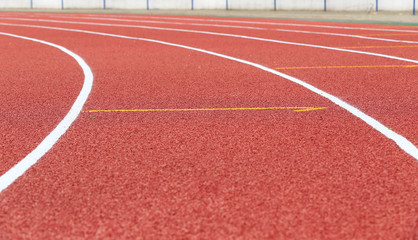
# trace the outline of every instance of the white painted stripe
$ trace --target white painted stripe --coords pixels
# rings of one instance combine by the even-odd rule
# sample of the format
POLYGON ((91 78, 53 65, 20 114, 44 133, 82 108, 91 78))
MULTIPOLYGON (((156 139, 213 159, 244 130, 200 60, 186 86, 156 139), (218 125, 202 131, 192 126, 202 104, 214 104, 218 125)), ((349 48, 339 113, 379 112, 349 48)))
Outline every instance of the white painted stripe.
MULTIPOLYGON (((132 37, 121 35, 99 32, 75 29, 30 25, 12 24, 16 26, 50 29, 56 30, 76 32, 84 33, 127 39, 138 40, 156 43, 187 49, 212 55, 249 65, 254 67, 271 73, 289 80, 310 90, 311 91, 320 95, 346 110, 355 116, 359 118, 388 138, 392 140, 403 150, 417 160, 418 160, 418 148, 404 137, 391 130, 373 118, 369 116, 353 106, 340 99, 305 82, 301 80, 277 71, 266 67, 259 64, 229 56, 222 54, 188 46, 150 39, 144 38, 132 37)), ((388 58, 399 59, 399 58, 386 55, 376 55, 379 56, 384 56, 388 58)), ((365 53, 367 52, 353 51, 357 53, 365 53)), ((376 54, 366 53, 372 55, 376 54)), ((341 48, 336 50, 342 50, 341 48)))
MULTIPOLYGON (((354 27, 335 26, 320 24, 322 25, 312 24, 308 24, 286 23, 276 22, 254 21, 233 20, 219 19, 203 19, 195 17, 191 18, 175 17, 169 17, 137 15, 125 15, 127 20, 130 19, 158 19, 174 20, 189 21, 212 22, 231 23, 250 24, 263 25, 286 26, 308 27, 317 28, 342 29, 357 30, 368 31, 397 32, 414 33, 418 33, 418 30, 401 29, 387 28, 376 28, 354 27)), ((94 17, 101 16, 106 18, 110 16, 115 16, 121 17, 120 15, 114 14, 111 15, 107 14, 87 14, 87 16, 94 17)), ((66 18, 71 15, 69 14, 65 16, 60 16, 43 13, 43 15, 38 13, 38 16, 44 16, 56 18, 66 18)), ((80 15, 73 15, 74 17, 78 17, 80 15)), ((287 20, 293 20, 291 19, 284 19, 287 20)))
POLYGON ((80 19, 95 20, 116 21, 126 22, 147 23, 171 24, 176 25, 180 25, 201 26, 219 27, 228 28, 248 29, 257 30, 268 30, 265 28, 254 27, 246 26, 227 25, 215 24, 211 24, 191 23, 185 23, 169 21, 165 21, 147 20, 135 20, 127 19, 109 18, 89 17, 64 17, 67 18, 73 18, 80 19))
MULTIPOLYGON (((319 28, 342 29, 356 30, 369 31, 380 31, 399 32, 418 33, 418 30, 399 29, 387 28, 376 28, 354 27, 335 26, 325 25, 308 24, 286 23, 274 22, 252 21, 233 20, 217 19, 208 19, 190 18, 170 17, 148 16, 129 16, 135 18, 142 18, 149 19, 147 18, 156 19, 154 18, 161 19, 173 20, 196 21, 214 22, 231 23, 239 23, 250 24, 265 25, 288 26, 308 27, 319 28)), ((107 15, 101 15, 105 17, 109 15, 107 15)), ((97 16, 96 14, 91 16, 97 16)), ((290 18, 285 20, 291 20, 290 18)))
POLYGON ((418 42, 418 41, 414 41, 402 40, 394 39, 380 38, 370 37, 358 35, 346 34, 334 33, 326 32, 322 32, 306 31, 298 30, 278 29, 273 29, 276 31, 290 32, 295 33, 299 33, 316 34, 323 35, 338 36, 345 37, 358 38, 362 39, 373 40, 389 42, 406 43, 417 44, 418 42))
MULTIPOLYGON (((311 44, 300 43, 284 41, 264 38, 254 37, 243 35, 231 34, 215 32, 181 29, 171 28, 153 27, 149 26, 127 25, 116 24, 96 23, 83 22, 67 21, 51 20, 39 19, 36 20, 32 19, 16 19, 14 20, 34 21, 60 23, 78 24, 85 25, 103 26, 118 27, 139 28, 156 30, 171 31, 194 33, 222 36, 233 37, 237 38, 254 40, 284 44, 298 46, 317 48, 337 51, 344 52, 357 53, 361 54, 381 57, 414 63, 418 63, 418 60, 404 58, 388 55, 363 51, 348 49, 337 48, 311 44)), ((26 26, 31 27, 32 25, 17 24, 5 23, 0 23, 0 25, 21 26, 26 26)), ((44 26, 35 26, 41 28, 44 26)), ((49 28, 48 26, 44 28, 49 28)), ((55 30, 59 30, 58 28, 55 30)))
MULTIPOLYGON (((185 32, 189 32, 208 33, 203 31, 182 29, 168 28, 153 27, 149 26, 133 25, 128 25, 105 23, 78 22, 72 21, 67 21, 43 19, 19 18, 2 18, 10 20, 35 21, 45 22, 68 23, 75 24, 96 25, 103 26, 122 27, 141 28, 161 30, 181 31, 185 32)), ((371 37, 356 35, 348 34, 344 34, 325 32, 318 32, 297 30, 279 29, 273 29, 276 31, 280 31, 298 33, 316 34, 325 35, 336 36, 357 38, 369 40, 383 41, 388 42, 405 43, 418 44, 418 41, 413 41, 393 39, 381 38, 371 37)), ((187 24, 172 22, 146 21, 126 20, 128 22, 151 22, 168 24, 189 25, 187 24)), ((82 18, 85 19, 107 20, 122 21, 126 21, 122 19, 108 18, 109 19, 101 18, 82 18)), ((245 28, 243 27, 228 25, 222 25, 226 27, 228 26, 236 28, 245 28)), ((267 30, 269 29, 257 28, 259 29, 253 28, 253 30, 267 30)), ((206 26, 212 26, 211 24, 206 26)))
MULTIPOLYGON (((192 26, 207 26, 214 27, 235 28, 240 29, 263 30, 271 30, 266 28, 259 28, 244 26, 229 25, 207 24, 186 23, 176 22, 155 21, 145 20, 135 20, 127 19, 109 18, 87 17, 69 17, 64 18, 72 18, 92 20, 116 21, 126 22, 141 23, 149 23, 168 24, 192 26)), ((299 30, 285 29, 274 29, 275 31, 279 31, 297 33, 317 34, 324 35, 336 36, 356 38, 371 40, 390 42, 405 43, 418 44, 418 41, 413 41, 394 39, 380 38, 349 34, 334 33, 328 32, 319 32, 299 30)), ((44 19, 39 19, 42 20, 44 19)))
POLYGON ((68 129, 80 113, 87 99, 92 88, 93 80, 93 74, 90 68, 82 58, 76 54, 65 48, 56 44, 32 38, 12 34, 0 32, 0 34, 8 36, 32 41, 47 45, 61 50, 75 59, 82 69, 84 74, 84 82, 83 87, 70 110, 64 118, 48 136, 30 153, 23 159, 0 177, 0 192, 5 189, 17 179, 21 176, 51 149, 58 140, 68 129))

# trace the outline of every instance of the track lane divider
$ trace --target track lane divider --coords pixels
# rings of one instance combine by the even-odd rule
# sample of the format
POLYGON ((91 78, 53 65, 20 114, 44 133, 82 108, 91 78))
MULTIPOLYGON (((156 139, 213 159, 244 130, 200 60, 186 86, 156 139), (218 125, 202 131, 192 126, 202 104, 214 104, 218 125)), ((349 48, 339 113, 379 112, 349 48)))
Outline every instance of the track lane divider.
MULTIPOLYGON (((255 40, 271 42, 293 45, 304 46, 319 48, 329 49, 334 50, 345 51, 344 49, 340 49, 333 47, 329 47, 311 44, 298 43, 264 38, 247 36, 245 35, 231 34, 225 33, 204 31, 172 28, 156 27, 136 25, 113 24, 105 23, 101 23, 81 22, 71 21, 49 20, 44 19, 12 18, 3 18, 3 19, 24 21, 41 22, 62 23, 73 24, 86 25, 101 26, 118 27, 137 28, 157 30, 168 31, 186 32, 191 33, 196 33, 212 35, 225 36, 250 39, 255 40)), ((283 30, 289 32, 296 32, 312 34, 333 35, 338 36, 359 38, 369 40, 373 40, 389 42, 407 43, 416 44, 418 43, 418 41, 411 41, 391 39, 368 37, 363 36, 346 34, 328 33, 307 31, 291 30, 283 30)), ((362 52, 362 53, 371 55, 371 53, 366 52, 362 52)), ((355 50, 350 52, 356 52, 355 50)), ((384 56, 382 53, 380 56, 384 56)))
POLYGON ((418 45, 399 45, 397 46, 358 46, 342 47, 338 47, 336 48, 349 49, 359 49, 363 48, 367 49, 372 48, 414 48, 418 47, 418 45))
POLYGON ((418 65, 368 65, 364 66, 314 66, 296 67, 280 67, 274 68, 279 70, 284 69, 332 69, 351 68, 413 68, 418 67, 418 65))
POLYGON ((30 153, 0 177, 0 193, 21 176, 49 151, 59 139, 69 128, 79 115, 91 91, 93 83, 93 74, 87 63, 78 55, 62 46, 42 40, 8 33, 0 32, 0 35, 2 35, 27 40, 50 46, 58 49, 62 51, 73 58, 79 65, 81 67, 84 74, 84 82, 81 90, 70 110, 67 114, 49 135, 30 153))
MULTIPOLYGON (((74 18, 80 20, 80 19, 85 20, 104 20, 109 21, 139 23, 145 23, 166 24, 176 25, 197 26, 208 26, 213 27, 234 28, 243 29, 264 30, 270 30, 266 28, 253 27, 247 26, 228 25, 216 24, 193 23, 169 22, 165 21, 149 20, 130 20, 113 18, 109 18, 87 17, 54 17, 57 18, 74 18)), ((5 17, 1 19, 17 20, 36 21, 59 21, 61 20, 45 19, 41 19, 23 18, 9 17, 5 17)), ((133 26, 135 25, 131 25, 129 26, 133 26)))
POLYGON ((276 31, 288 32, 297 33, 316 34, 321 35, 325 35, 336 36, 347 37, 364 39, 369 40, 373 40, 389 42, 393 42, 408 43, 417 44, 418 42, 418 41, 400 40, 396 39, 380 38, 372 37, 364 35, 343 34, 339 33, 319 32, 300 30, 296 30, 280 29, 273 29, 276 31))
POLYGON ((418 34, 418 33, 403 33, 399 34, 361 34, 358 36, 417 36, 418 34))
MULTIPOLYGON (((167 22, 151 20, 133 20, 127 19, 109 18, 87 17, 64 17, 67 18, 73 18, 91 20, 119 21, 123 22, 150 23, 154 23, 169 24, 180 25, 203 26, 234 28, 242 29, 265 30, 271 30, 266 28, 261 28, 246 26, 224 25, 219 25, 215 24, 213 25, 209 24, 189 23, 171 22, 167 22)), ((414 41, 393 39, 371 37, 372 34, 361 35, 349 34, 334 33, 328 32, 319 32, 303 30, 287 29, 273 29, 276 31, 288 32, 297 33, 316 34, 325 35, 346 37, 357 38, 371 40, 383 41, 388 42, 397 42, 417 44, 418 41, 414 41)), ((3 19, 18 20, 36 21, 55 22, 55 21, 62 22, 75 23, 82 24, 83 22, 62 21, 58 20, 45 19, 11 18, 5 18, 3 19)), ((117 26, 121 26, 125 27, 129 26, 136 27, 142 27, 137 25, 123 25, 111 24, 117 26)), ((93 23, 96 24, 109 24, 107 23, 93 23)), ((91 22, 86 24, 92 24, 91 22)), ((379 33, 375 35, 380 35, 379 33)))
MULTIPOLYGON (((214 52, 189 46, 152 39, 143 38, 107 33, 93 31, 56 27, 41 26, 35 25, 13 24, 8 24, 0 23, 0 25, 9 25, 25 27, 38 28, 63 31, 83 33, 119 38, 124 39, 137 40, 149 42, 186 49, 211 55, 248 65, 284 78, 309 90, 327 99, 354 115, 379 132, 396 143, 398 147, 417 160, 418 160, 418 151, 417 147, 404 137, 363 112, 355 107, 337 97, 317 88, 314 86, 301 80, 273 69, 264 66, 253 62, 214 52)), ((273 42, 286 43, 291 45, 310 46, 318 48, 357 53, 382 57, 417 63, 418 65, 418 61, 381 54, 372 53, 353 50, 348 50, 322 46, 306 44, 294 43, 272 40, 268 40, 273 42)), ((250 39, 261 39, 245 36, 241 38, 250 39)), ((238 36, 234 35, 228 34, 228 36, 238 36)))
MULTIPOLYGON (((200 21, 213 22, 236 23, 266 25, 289 26, 306 27, 326 28, 335 29, 346 29, 353 30, 376 31, 383 31, 404 32, 413 32, 418 33, 418 30, 398 29, 382 27, 383 28, 373 28, 357 27, 353 27, 335 26, 329 25, 303 24, 294 23, 272 22, 264 22, 235 20, 215 19, 210 19, 188 18, 173 17, 147 16, 129 16, 132 17, 150 19, 156 19, 154 18, 161 19, 173 20, 192 21, 200 21)), ((94 14, 93 16, 99 16, 108 17, 108 15, 94 14)), ((48 16, 55 17, 55 16, 48 15, 48 16)), ((65 18, 67 17, 62 17, 65 18)))

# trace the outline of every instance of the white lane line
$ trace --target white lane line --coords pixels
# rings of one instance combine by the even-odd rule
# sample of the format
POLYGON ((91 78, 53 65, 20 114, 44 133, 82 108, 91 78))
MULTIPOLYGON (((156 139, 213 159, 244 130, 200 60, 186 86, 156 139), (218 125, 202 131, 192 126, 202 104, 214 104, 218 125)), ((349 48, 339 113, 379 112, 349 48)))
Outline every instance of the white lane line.
MULTIPOLYGON (((254 40, 284 44, 298 46, 310 47, 344 52, 357 53, 361 54, 381 57, 414 63, 418 63, 418 60, 404 58, 383 54, 361 51, 357 50, 337 48, 311 44, 300 43, 285 41, 264 38, 254 37, 243 35, 214 32, 194 30, 181 29, 171 28, 153 27, 149 26, 127 25, 116 24, 96 23, 82 22, 68 21, 50 20, 40 19, 36 20, 32 19, 16 19, 19 20, 37 22, 43 22, 64 23, 86 25, 101 26, 120 27, 137 28, 157 30, 182 32, 203 34, 219 36, 223 36, 254 40)), ((31 25, 19 24, 5 23, 0 23, 0 25, 19 26, 33 26, 31 25)), ((38 28, 42 28, 44 26, 37 26, 38 28)))
POLYGON ((30 153, 18 163, 0 177, 0 193, 21 176, 51 149, 58 140, 68 129, 80 113, 91 91, 93 82, 93 74, 90 68, 81 57, 67 49, 59 45, 45 41, 18 35, 8 33, 0 32, 0 35, 8 36, 27 40, 47 45, 58 49, 69 55, 76 60, 82 69, 84 74, 84 82, 83 87, 67 115, 63 119, 49 135, 30 153))
MULTIPOLYGON (((274 22, 252 21, 233 20, 219 19, 210 19, 190 18, 170 17, 148 16, 128 16, 130 17, 138 19, 138 18, 153 19, 181 20, 188 21, 199 21, 212 22, 235 23, 253 24, 262 25, 267 25, 286 26, 309 27, 321 28, 342 29, 356 30, 369 31, 379 31, 400 32, 405 32, 418 33, 418 30, 401 29, 385 28, 376 28, 354 27, 335 26, 325 25, 308 24, 286 23, 274 22)), ((109 15, 107 15, 100 15, 105 17, 109 15)), ((293 20, 291 19, 284 19, 287 20, 293 20)), ((96 14, 91 16, 97 16, 96 14)))
MULTIPOLYGON (((241 29, 262 30, 271 30, 267 28, 258 28, 246 26, 227 25, 207 24, 187 23, 163 21, 139 20, 125 19, 111 18, 89 17, 63 17, 66 18, 71 18, 91 20, 117 21, 122 22, 145 23, 169 24, 177 25, 194 26, 206 26, 215 27, 234 28, 241 29)), ((418 41, 400 40, 396 39, 392 39, 372 37, 350 34, 346 34, 326 32, 319 32, 299 30, 285 29, 274 29, 272 30, 279 31, 297 33, 317 34, 324 35, 336 36, 356 38, 371 40, 390 42, 406 43, 417 44, 418 41)), ((46 19, 38 19, 41 21, 46 19)), ((19 18, 15 18, 16 21, 19 18)))
MULTIPOLYGON (((170 29, 173 31, 180 31, 203 32, 196 30, 196 31, 184 29, 166 28, 136 25, 127 25, 119 24, 103 23, 81 22, 44 19, 18 18, 2 18, 9 20, 35 21, 44 22, 68 23, 75 24, 98 25, 104 26, 140 28, 168 30, 170 29)), ((357 38, 369 40, 383 41, 388 42, 405 43, 418 44, 418 41, 413 41, 393 39, 381 38, 363 36, 359 35, 345 34, 325 32, 304 31, 300 30, 276 29, 272 30, 278 31, 298 33, 316 34, 325 35, 346 37, 357 38)), ((160 23, 165 24, 188 25, 198 25, 196 24, 172 22, 151 21, 135 20, 128 20, 112 18, 94 18, 82 17, 82 19, 107 20, 116 21, 131 22, 160 23)), ((233 27, 236 28, 247 28, 249 27, 244 27, 229 25, 217 25, 203 24, 203 26, 233 27)), ((265 28, 250 28, 253 30, 270 30, 265 28)), ((65 17, 68 18, 76 18, 74 17, 65 17)))
POLYGON ((161 41, 152 39, 133 37, 121 35, 99 32, 75 29, 30 25, 13 24, 17 26, 50 29, 55 30, 75 32, 85 33, 119 38, 137 40, 150 42, 182 48, 204 53, 211 55, 216 56, 249 65, 262 70, 284 78, 306 88, 311 91, 329 100, 352 114, 362 120, 370 126, 388 138, 392 140, 403 150, 417 160, 418 160, 418 148, 401 135, 396 133, 373 118, 364 113, 360 110, 342 100, 299 79, 266 67, 259 64, 248 61, 230 56, 206 50, 183 45, 161 41))
POLYGON ((268 30, 265 28, 254 27, 246 26, 227 25, 215 24, 211 24, 191 23, 185 23, 169 21, 165 21, 147 20, 136 20, 126 19, 110 18, 90 17, 63 17, 66 18, 87 19, 88 20, 97 20, 116 21, 127 22, 148 23, 171 24, 176 25, 180 25, 201 26, 219 27, 228 28, 236 28, 243 29, 262 30, 268 30))
POLYGON ((323 32, 306 31, 298 30, 278 29, 274 29, 275 31, 279 31, 297 33, 301 33, 314 34, 325 35, 336 36, 347 37, 364 39, 371 40, 384 41, 389 42, 408 43, 417 44, 418 42, 418 41, 399 40, 395 39, 379 38, 363 36, 360 35, 344 34, 337 33, 323 32))
MULTIPOLYGON (((403 29, 385 28, 376 28, 354 27, 335 26, 325 25, 308 24, 286 23, 274 22, 252 21, 233 20, 219 19, 202 19, 194 17, 194 18, 167 17, 155 16, 139 16, 135 15, 135 16, 130 15, 129 18, 124 18, 124 20, 137 19, 155 19, 159 20, 162 19, 169 20, 173 20, 205 22, 214 22, 229 23, 252 24, 262 25, 285 26, 310 27, 317 28, 343 29, 355 30, 368 31, 380 31, 397 32, 418 33, 418 30, 403 29)), ((69 14, 65 16, 59 16, 48 14, 40 14, 37 16, 43 16, 55 18, 67 18, 68 16, 72 18, 76 18, 80 15, 71 15, 69 14)), ((94 17, 101 16, 105 18, 112 16, 122 17, 121 15, 113 14, 112 15, 106 14, 87 14, 86 16, 94 17)))

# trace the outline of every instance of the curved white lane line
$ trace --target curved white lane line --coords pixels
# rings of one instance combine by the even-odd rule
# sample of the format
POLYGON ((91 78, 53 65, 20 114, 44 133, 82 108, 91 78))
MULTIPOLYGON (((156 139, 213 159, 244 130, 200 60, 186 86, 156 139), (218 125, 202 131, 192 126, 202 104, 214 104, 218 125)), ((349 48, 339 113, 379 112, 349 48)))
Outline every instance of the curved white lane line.
MULTIPOLYGON (((354 30, 375 31, 380 31, 399 32, 418 33, 418 31, 416 30, 399 29, 379 28, 373 28, 353 27, 333 26, 325 25, 305 24, 281 23, 263 22, 247 21, 241 21, 227 20, 222 22, 243 23, 259 24, 284 26, 288 26, 309 27, 323 28, 338 29, 345 29, 354 30)), ((212 19, 210 19, 201 19, 198 21, 208 21, 212 19)), ((187 19, 182 19, 185 20, 187 19)))
MULTIPOLYGON (((180 29, 172 28, 152 27, 148 26, 128 25, 114 24, 96 23, 80 22, 67 21, 49 20, 44 20, 22 19, 25 21, 33 21, 50 22, 65 23, 87 25, 102 26, 119 27, 138 28, 158 30, 168 31, 172 31, 203 34, 219 36, 223 36, 254 40, 269 42, 291 45, 308 47, 324 49, 345 52, 357 53, 361 54, 381 57, 403 61, 414 63, 418 64, 418 60, 404 58, 388 55, 363 51, 348 49, 337 48, 311 44, 300 43, 284 41, 264 38, 254 37, 244 35, 232 34, 213 32, 193 30, 180 29)), ((39 26, 20 24, 4 23, 0 23, 0 25, 19 26, 29 27, 46 28, 60 30, 60 28, 56 27, 39 26)))
MULTIPOLYGON (((127 20, 112 18, 108 18, 86 17, 72 17, 68 16, 66 17, 55 17, 53 18, 66 19, 71 19, 75 18, 76 19, 97 20, 119 21, 124 22, 128 22, 149 23, 158 23, 165 24, 182 25, 203 26, 219 27, 228 28, 250 29, 255 30, 268 30, 264 28, 241 26, 228 25, 210 24, 189 23, 169 22, 160 21, 148 20, 127 20)), ((40 21, 51 22, 59 21, 61 20, 44 19, 40 19, 12 17, 4 17, 1 19, 14 20, 36 21, 40 21)))
MULTIPOLYGON (((399 32, 414 33, 418 33, 418 30, 401 29, 387 28, 376 28, 354 27, 335 26, 320 24, 322 25, 312 24, 306 24, 288 23, 274 22, 252 21, 235 20, 217 19, 203 19, 192 16, 194 18, 170 17, 153 16, 137 15, 129 15, 129 17, 123 19, 156 19, 177 20, 186 21, 215 22, 230 23, 251 24, 262 25, 285 26, 310 27, 317 28, 342 29, 356 30, 369 31, 378 31, 399 32)), ((43 14, 36 14, 39 16, 58 18, 67 18, 67 16, 78 17, 73 15, 62 16, 52 15, 47 13, 43 14)), ((101 16, 106 18, 110 16, 115 16, 122 17, 117 14, 87 14, 86 16, 94 17, 101 16)), ((277 20, 295 20, 293 19, 274 19, 277 20)), ((271 20, 270 18, 265 20, 271 20)))
MULTIPOLYGON (((80 19, 95 20, 118 21, 122 22, 145 23, 169 24, 178 25, 202 26, 218 27, 231 28, 245 29, 260 30, 270 30, 265 28, 258 28, 246 26, 227 25, 211 24, 186 23, 176 22, 155 21, 149 20, 137 20, 127 19, 109 18, 87 17, 64 17, 67 18, 73 18, 80 19)), ((274 29, 272 30, 279 31, 297 33, 302 33, 315 34, 335 36, 347 37, 364 39, 369 40, 392 42, 407 43, 418 44, 418 41, 400 40, 396 39, 392 39, 372 37, 358 35, 350 34, 335 33, 327 32, 318 32, 301 30, 283 29, 274 29)), ((43 19, 39 19, 40 21, 45 20, 43 19)))
MULTIPOLYGON (((289 80, 308 89, 313 92, 322 96, 356 116, 381 133, 388 138, 392 140, 403 150, 417 160, 418 160, 418 150, 416 146, 399 134, 391 130, 373 118, 369 116, 353 106, 340 99, 305 82, 299 79, 266 67, 256 63, 214 52, 188 46, 150 39, 144 38, 132 37, 121 35, 99 32, 75 29, 29 25, 23 25, 15 24, 15 26, 50 29, 57 30, 92 34, 119 38, 145 41, 187 49, 212 55, 249 65, 254 67, 271 73, 289 80)), ((381 55, 391 58, 398 59, 395 57, 381 55)), ((359 51, 353 51, 355 52, 362 53, 359 51)))
POLYGON ((68 129, 80 113, 91 91, 93 82, 93 74, 90 68, 82 58, 76 54, 65 48, 56 44, 32 38, 12 34, 0 32, 0 35, 4 35, 8 36, 32 41, 47 45, 58 49, 69 55, 76 60, 82 69, 85 77, 83 87, 70 110, 64 118, 48 136, 30 153, 23 159, 0 177, 0 193, 21 176, 43 156, 49 151, 58 140, 68 129))
MULTIPOLYGON (((215 19, 211 19, 189 18, 166 17, 152 16, 129 16, 134 18, 157 19, 177 20, 192 21, 201 21, 212 22, 235 23, 243 23, 248 24, 267 25, 286 26, 309 27, 323 28, 340 29, 360 30, 365 31, 382 31, 397 32, 401 32, 418 33, 418 30, 399 29, 387 28, 375 28, 353 27, 333 26, 327 25, 305 24, 289 23, 271 22, 249 21, 235 20, 215 19)), ((275 19, 278 20, 293 20, 291 19, 275 19)), ((107 15, 98 14, 104 17, 109 16, 107 15)), ((97 15, 89 15, 92 16, 99 16, 97 15)))
MULTIPOLYGON (((194 30, 171 28, 158 27, 135 25, 118 24, 106 23, 99 23, 71 21, 67 21, 46 19, 17 18, 2 18, 5 19, 10 20, 31 21, 40 22, 63 23, 86 25, 108 26, 115 27, 121 27, 136 28, 151 29, 160 30, 173 31, 188 32, 210 34, 227 36, 236 37, 248 37, 250 36, 213 32, 194 30)), ((276 31, 292 32, 297 33, 320 34, 324 35, 337 36, 357 38, 371 40, 390 42, 405 43, 418 44, 418 41, 413 41, 392 39, 371 37, 357 35, 345 34, 334 33, 324 32, 318 32, 297 30, 277 29, 272 29, 276 31)), ((106 19, 100 18, 100 20, 116 20, 114 19, 106 19)), ((257 38, 258 41, 264 38, 253 37, 253 39, 257 38)), ((257 30, 268 30, 266 29, 261 29, 254 29, 257 30)), ((129 19, 128 22, 132 22, 129 19)), ((267 39, 271 41, 273 39, 267 39)), ((175 23, 169 23, 172 24, 177 24, 175 23)), ((178 24, 181 25, 186 25, 184 24, 178 24)), ((98 19, 97 17, 93 19, 98 19)), ((135 20, 132 21, 136 22, 135 20)))
POLYGON ((128 19, 108 18, 88 17, 64 17, 67 18, 85 19, 90 20, 101 20, 114 21, 129 22, 150 23, 172 24, 177 25, 181 25, 202 26, 218 27, 229 28, 250 29, 255 30, 268 30, 265 28, 254 27, 246 26, 226 25, 216 24, 212 24, 192 23, 188 23, 174 22, 151 20, 132 20, 128 19))
POLYGON ((379 38, 363 36, 360 35, 344 34, 337 33, 323 32, 306 31, 298 30, 278 29, 274 29, 275 31, 279 31, 297 33, 301 33, 314 34, 325 35, 336 36, 347 37, 364 39, 371 40, 383 41, 390 42, 408 43, 417 44, 418 42, 418 41, 401 40, 395 39, 379 38))

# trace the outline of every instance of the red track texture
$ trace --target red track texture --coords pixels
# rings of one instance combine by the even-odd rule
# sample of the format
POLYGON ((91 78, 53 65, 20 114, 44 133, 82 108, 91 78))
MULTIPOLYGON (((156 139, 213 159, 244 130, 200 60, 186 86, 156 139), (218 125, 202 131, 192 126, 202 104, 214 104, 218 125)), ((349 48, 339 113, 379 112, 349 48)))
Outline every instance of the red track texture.
MULTIPOLYGON (((57 144, 21 177, 0 194, 0 230, 3 239, 190 239, 416 239, 418 235, 418 162, 393 142, 358 118, 326 99, 283 78, 241 63, 185 49, 148 42, 73 32, 17 26, 0 25, 0 31, 40 39, 64 46, 82 57, 92 69, 94 76, 93 89, 85 106, 85 110, 269 107, 327 107, 322 110, 303 112, 279 110, 172 112, 83 112, 57 144)), ((3 67, 0 73, 1 139, 0 149, 1 175, 18 162, 42 141, 68 111, 81 89, 83 78, 81 70, 74 60, 58 50, 39 44, 0 35, 0 62, 3 67)), ((258 63, 271 68, 333 66, 408 65, 414 64, 374 56, 220 36, 147 29, 14 20, 7 17, 121 24, 114 20, 86 20, 86 15, 2 13, 1 23, 26 24, 79 29, 153 39, 200 48, 258 63)), ((418 145, 418 83, 418 68, 374 68, 302 69, 288 69, 278 70, 307 82, 346 101, 418 145)), ((360 50, 416 59, 418 51, 417 44, 395 43, 344 37, 219 27, 130 22, 122 24, 141 25, 230 33, 280 40, 337 47, 370 46, 410 46, 399 48, 365 48, 360 50)), ((417 30, 405 27, 278 20, 238 19, 245 21, 257 21, 417 30)), ((328 29, 285 26, 290 29, 357 34, 388 34, 380 31, 328 29)), ((156 20, 160 17, 115 15, 111 18, 156 20)), ((273 28, 269 25, 226 22, 222 24, 273 28)), ((396 38, 418 41, 415 35, 396 38)), ((189 16, 190 21, 178 20, 187 23, 203 23, 189 16)))

